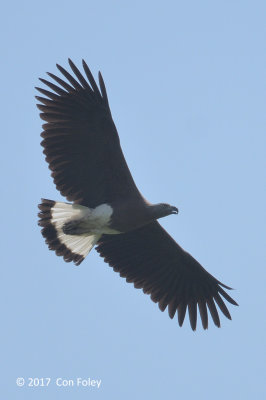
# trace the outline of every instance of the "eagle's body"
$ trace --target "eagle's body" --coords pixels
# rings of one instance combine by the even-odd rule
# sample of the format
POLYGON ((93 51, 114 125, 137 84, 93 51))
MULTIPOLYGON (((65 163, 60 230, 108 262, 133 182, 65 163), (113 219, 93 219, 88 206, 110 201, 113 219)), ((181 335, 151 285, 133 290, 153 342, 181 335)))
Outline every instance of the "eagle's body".
POLYGON ((43 227, 42 232, 50 248, 67 261, 74 261, 77 265, 81 263, 96 243, 98 252, 110 265, 136 287, 151 295, 152 300, 158 303, 162 311, 168 306, 169 316, 173 318, 177 310, 179 323, 181 326, 188 308, 192 330, 196 330, 197 310, 198 306, 204 329, 208 327, 207 305, 216 326, 221 326, 214 299, 225 316, 231 319, 228 309, 222 299, 221 295, 232 304, 237 304, 221 287, 229 288, 210 275, 200 264, 177 244, 158 223, 157 219, 178 212, 177 208, 164 203, 152 204, 145 199, 137 188, 125 160, 121 149, 118 135, 111 115, 104 83, 99 72, 100 91, 86 63, 82 61, 87 81, 70 59, 70 66, 75 75, 75 78, 59 65, 58 67, 69 83, 54 75, 49 74, 60 86, 41 79, 53 91, 37 88, 45 97, 36 97, 40 102, 41 118, 45 120, 42 145, 57 188, 72 204, 42 199, 39 224, 43 227))

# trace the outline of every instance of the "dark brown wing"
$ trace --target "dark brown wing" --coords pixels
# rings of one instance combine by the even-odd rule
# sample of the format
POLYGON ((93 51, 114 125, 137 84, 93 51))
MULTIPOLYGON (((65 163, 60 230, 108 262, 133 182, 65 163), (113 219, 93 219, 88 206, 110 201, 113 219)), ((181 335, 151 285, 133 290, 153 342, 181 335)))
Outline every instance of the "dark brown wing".
POLYGON ((120 146, 119 139, 110 111, 105 86, 101 74, 99 73, 100 91, 87 65, 83 60, 83 66, 87 79, 87 81, 70 59, 69 62, 70 66, 75 75, 75 78, 59 65, 56 65, 69 83, 50 73, 47 74, 57 82, 59 86, 43 79, 39 79, 49 87, 52 91, 37 88, 45 97, 36 97, 41 104, 37 105, 41 112, 40 117, 48 123, 43 125, 44 130, 41 135, 44 139, 41 144, 44 148, 44 153, 57 188, 63 196, 70 200, 86 206, 94 207, 103 203, 111 203, 117 199, 121 200, 130 196, 132 200, 141 196, 136 187, 125 160, 120 146))
POLYGON ((179 323, 181 327, 188 307, 191 328, 195 331, 197 320, 197 306, 198 306, 202 322, 203 328, 208 329, 208 319, 207 306, 216 326, 220 327, 220 321, 216 306, 217 305, 226 317, 232 319, 221 295, 231 304, 238 305, 221 287, 230 289, 212 276, 188 253, 183 250, 161 226, 157 221, 138 229, 124 234, 104 236, 99 240, 97 250, 107 263, 116 271, 129 282, 133 282, 136 288, 142 288, 145 293, 150 294, 153 301, 159 303, 159 307, 163 312, 168 305, 169 318, 173 318, 177 310, 179 323))

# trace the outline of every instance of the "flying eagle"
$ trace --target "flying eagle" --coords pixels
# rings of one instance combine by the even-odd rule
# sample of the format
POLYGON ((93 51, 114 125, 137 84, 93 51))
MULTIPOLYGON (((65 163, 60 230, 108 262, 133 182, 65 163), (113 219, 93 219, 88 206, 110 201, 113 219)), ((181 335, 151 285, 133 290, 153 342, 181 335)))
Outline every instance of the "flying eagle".
POLYGON ((105 84, 99 71, 99 88, 85 61, 83 59, 84 76, 70 59, 69 64, 74 74, 72 75, 59 65, 56 66, 65 78, 64 80, 51 73, 47 73, 57 84, 44 79, 40 79, 50 90, 36 88, 43 96, 35 96, 41 104, 36 104, 41 112, 40 116, 44 121, 41 143, 57 189, 71 204, 44 199, 39 206, 39 224, 42 228, 42 234, 51 250, 68 262, 72 261, 78 266, 96 244, 97 251, 104 260, 128 282, 132 282, 136 288, 142 288, 144 293, 150 294, 152 300, 159 304, 159 308, 163 311, 168 307, 169 317, 173 318, 177 312, 179 325, 182 326, 187 308, 192 330, 196 329, 198 307, 204 329, 208 328, 208 309, 215 325, 220 328, 220 321, 216 306, 218 305, 223 314, 231 320, 231 316, 222 298, 234 305, 238 305, 226 292, 223 288, 230 289, 211 275, 188 253, 182 249, 156 220, 169 215, 179 213, 177 208, 166 203, 154 204, 147 201, 138 190, 126 162, 121 148, 118 134, 110 111, 105 84))

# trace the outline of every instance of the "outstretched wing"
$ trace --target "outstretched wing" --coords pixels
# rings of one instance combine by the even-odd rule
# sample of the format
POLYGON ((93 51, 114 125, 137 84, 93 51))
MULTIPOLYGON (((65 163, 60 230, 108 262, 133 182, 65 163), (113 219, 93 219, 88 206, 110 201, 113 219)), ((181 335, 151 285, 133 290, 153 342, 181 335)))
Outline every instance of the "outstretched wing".
POLYGON ((41 135, 44 139, 41 144, 44 148, 44 153, 57 188, 67 199, 86 206, 93 207, 103 203, 109 203, 118 199, 122 201, 130 195, 131 199, 140 198, 140 194, 133 180, 125 160, 120 146, 118 134, 112 118, 108 102, 106 90, 101 74, 99 73, 100 91, 85 61, 82 62, 87 81, 70 59, 69 64, 75 75, 75 78, 59 65, 56 65, 68 82, 50 73, 47 74, 57 82, 60 86, 43 79, 39 79, 52 90, 50 91, 41 88, 37 88, 45 97, 35 96, 41 104, 37 105, 41 112, 40 117, 47 122, 43 126, 43 131, 41 135))
POLYGON ((220 327, 220 321, 216 305, 217 304, 222 312, 227 318, 232 319, 221 295, 231 304, 238 305, 222 288, 230 289, 212 276, 188 253, 183 250, 161 226, 157 221, 139 229, 119 235, 102 236, 96 249, 106 262, 117 272, 129 282, 134 283, 135 288, 142 288, 145 293, 150 294, 153 301, 159 303, 159 307, 163 312, 168 305, 169 315, 172 319, 177 311, 179 324, 181 327, 188 307, 191 328, 195 331, 197 322, 197 306, 198 306, 202 322, 203 328, 208 329, 208 319, 207 306, 216 326, 220 327))

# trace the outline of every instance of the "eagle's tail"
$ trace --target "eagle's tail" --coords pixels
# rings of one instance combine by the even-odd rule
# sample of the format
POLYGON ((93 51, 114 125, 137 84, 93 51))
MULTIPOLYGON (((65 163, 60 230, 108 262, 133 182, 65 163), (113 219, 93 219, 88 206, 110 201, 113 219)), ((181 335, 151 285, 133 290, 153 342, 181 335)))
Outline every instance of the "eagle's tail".
POLYGON ((51 201, 53 200, 42 199, 42 203, 38 206, 40 210, 38 215, 39 217, 38 225, 42 227, 42 234, 45 239, 50 249, 55 251, 58 256, 63 256, 64 260, 68 262, 73 261, 77 266, 81 263, 99 239, 101 235, 90 234, 86 233, 78 234, 66 234, 63 228, 67 222, 70 222, 76 219, 82 218, 89 208, 80 205, 51 201))

